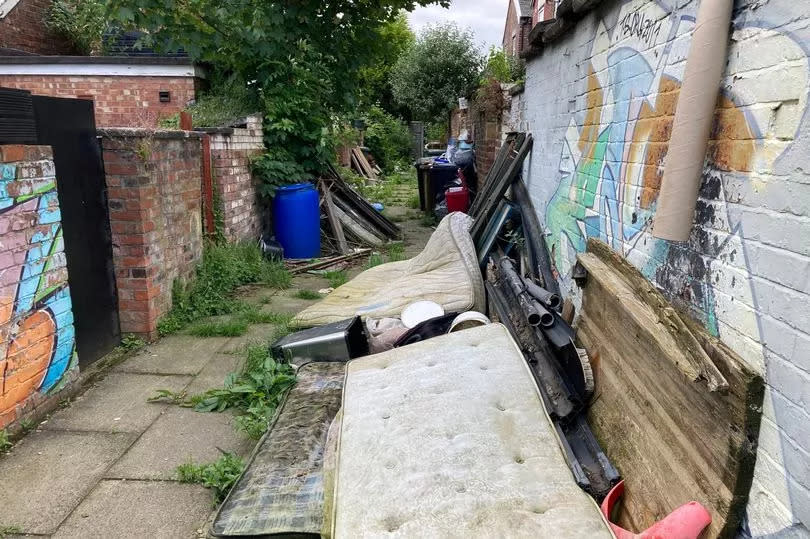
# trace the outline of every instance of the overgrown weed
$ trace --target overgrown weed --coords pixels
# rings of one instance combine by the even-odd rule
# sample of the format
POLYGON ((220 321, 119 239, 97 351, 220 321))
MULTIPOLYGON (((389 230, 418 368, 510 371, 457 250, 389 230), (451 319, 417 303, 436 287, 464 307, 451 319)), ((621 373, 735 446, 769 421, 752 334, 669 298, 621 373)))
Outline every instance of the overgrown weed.
MULTIPOLYGON (((165 401, 182 406, 193 408, 199 412, 222 412, 231 408, 242 413, 235 418, 236 429, 253 439, 258 439, 266 432, 269 422, 285 394, 294 384, 296 379, 293 367, 287 363, 279 362, 271 357, 267 343, 254 343, 245 349, 245 362, 241 371, 230 373, 226 378, 222 388, 209 390, 201 394, 189 396, 182 392, 173 392, 169 390, 158 390, 150 401, 165 401)), ((292 317, 285 315, 275 315, 279 321, 286 321, 282 328, 287 328, 292 317)))
POLYGON ((177 467, 176 472, 179 482, 200 484, 213 491, 214 499, 214 505, 221 503, 238 479, 244 469, 244 462, 241 457, 225 451, 222 456, 214 462, 206 464, 195 464, 192 460, 177 467))
POLYGON ((237 287, 248 284, 258 283, 277 288, 288 288, 292 278, 281 262, 269 261, 264 258, 257 246, 248 244, 228 245, 219 245, 211 244, 205 248, 202 259, 196 270, 195 279, 187 285, 174 283, 172 309, 158 324, 159 334, 164 335, 173 333, 185 328, 194 322, 202 318, 246 311, 245 303, 231 297, 237 287))

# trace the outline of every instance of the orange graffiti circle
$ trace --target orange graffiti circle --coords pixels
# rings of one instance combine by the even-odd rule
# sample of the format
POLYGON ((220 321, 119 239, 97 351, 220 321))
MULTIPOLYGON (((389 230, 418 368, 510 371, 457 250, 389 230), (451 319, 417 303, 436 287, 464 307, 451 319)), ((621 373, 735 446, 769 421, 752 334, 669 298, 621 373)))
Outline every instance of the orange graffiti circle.
POLYGON ((0 415, 23 401, 38 387, 45 375, 53 352, 54 342, 55 324, 50 314, 46 311, 40 310, 29 315, 21 321, 15 335, 11 338, 5 359, 0 362, 0 389, 0 415))

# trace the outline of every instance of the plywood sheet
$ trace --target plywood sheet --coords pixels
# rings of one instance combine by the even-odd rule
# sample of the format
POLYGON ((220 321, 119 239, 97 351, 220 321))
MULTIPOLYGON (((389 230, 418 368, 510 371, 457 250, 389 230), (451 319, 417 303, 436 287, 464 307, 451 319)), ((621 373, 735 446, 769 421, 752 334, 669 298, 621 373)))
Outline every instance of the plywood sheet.
POLYGON ((763 378, 747 367, 739 357, 695 323, 675 311, 658 291, 633 267, 600 242, 590 240, 587 253, 580 255, 580 262, 588 271, 577 338, 599 362, 595 367, 596 391, 588 419, 603 448, 626 482, 627 489, 619 523, 632 531, 642 531, 683 504, 696 499, 711 512, 713 520, 705 537, 733 537, 742 518, 753 474, 763 392, 763 378), (687 349, 693 345, 700 347, 701 355, 687 349))

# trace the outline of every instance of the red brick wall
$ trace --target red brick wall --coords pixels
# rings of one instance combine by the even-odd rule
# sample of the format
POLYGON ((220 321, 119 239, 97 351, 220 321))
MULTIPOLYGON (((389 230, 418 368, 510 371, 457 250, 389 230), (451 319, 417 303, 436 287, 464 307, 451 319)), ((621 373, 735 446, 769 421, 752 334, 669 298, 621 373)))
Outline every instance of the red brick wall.
POLYGON ((113 240, 113 255, 119 299, 121 330, 125 333, 136 333, 150 340, 157 336, 157 321, 171 308, 171 292, 175 280, 187 281, 192 278, 195 265, 202 255, 201 189, 202 175, 200 134, 191 132, 173 131, 152 131, 137 129, 101 130, 108 189, 110 218, 113 240))
POLYGON ((61 219, 51 147, 45 146, 0 145, 0 429, 5 428, 43 406, 64 397, 63 392, 78 376, 78 361, 76 357, 72 308, 61 230, 61 219))
POLYGON ((237 128, 226 132, 212 133, 211 138, 212 169, 224 223, 224 235, 230 241, 256 240, 261 232, 261 206, 258 198, 254 179, 251 174, 250 159, 264 150, 261 117, 250 117, 246 128, 237 128))
POLYGON ((519 33, 519 18, 515 6, 515 0, 509 0, 509 4, 506 19, 502 45, 504 51, 509 54, 514 55, 519 53, 519 35, 513 39, 513 36, 519 33))
POLYGON ((45 19, 52 0, 21 0, 4 18, 0 19, 0 47, 15 49, 36 54, 57 55, 69 54, 73 52, 69 44, 63 39, 51 33, 45 26, 45 19))
POLYGON ((0 86, 28 90, 37 95, 45 95, 57 97, 93 99, 95 106, 95 115, 97 127, 157 127, 159 119, 173 115, 184 109, 187 103, 196 97, 197 79, 189 77, 109 76, 26 75, 0 75, 0 86), (169 103, 160 103, 159 98, 159 91, 169 91, 171 99, 169 103))

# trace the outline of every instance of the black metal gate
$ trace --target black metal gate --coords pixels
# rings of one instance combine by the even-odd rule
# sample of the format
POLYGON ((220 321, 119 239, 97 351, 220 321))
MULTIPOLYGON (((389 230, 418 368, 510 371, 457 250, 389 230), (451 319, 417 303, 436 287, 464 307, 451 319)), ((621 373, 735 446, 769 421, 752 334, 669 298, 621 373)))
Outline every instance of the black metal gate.
POLYGON ((92 363, 113 349, 120 341, 120 331, 117 293, 112 256, 112 243, 107 202, 107 190, 100 144, 96 134, 95 121, 92 101, 38 96, 32 96, 36 127, 37 144, 52 146, 56 171, 58 196, 61 212, 65 251, 76 334, 76 343, 80 366, 92 363))

